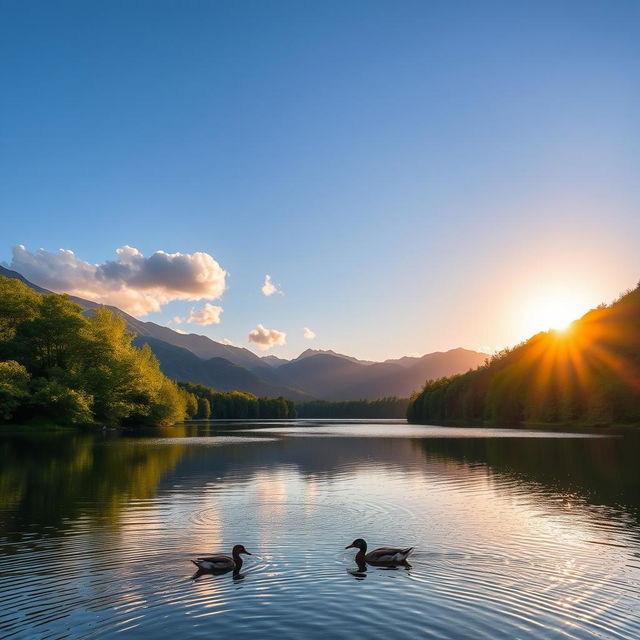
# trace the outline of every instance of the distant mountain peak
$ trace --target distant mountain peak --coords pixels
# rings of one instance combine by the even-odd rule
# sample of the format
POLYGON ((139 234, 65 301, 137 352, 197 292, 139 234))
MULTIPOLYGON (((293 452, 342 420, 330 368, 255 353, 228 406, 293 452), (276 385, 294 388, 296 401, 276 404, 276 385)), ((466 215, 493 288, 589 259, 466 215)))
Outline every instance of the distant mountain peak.
POLYGON ((326 355, 344 359, 360 364, 368 365, 370 364, 374 364, 374 361, 361 360, 357 358, 336 352, 332 350, 313 349, 309 348, 304 351, 296 358, 292 361, 299 361, 311 357, 319 355, 326 355))
POLYGON ((261 356, 260 358, 262 361, 267 363, 271 366, 276 367, 280 366, 289 362, 289 360, 273 355, 261 356))

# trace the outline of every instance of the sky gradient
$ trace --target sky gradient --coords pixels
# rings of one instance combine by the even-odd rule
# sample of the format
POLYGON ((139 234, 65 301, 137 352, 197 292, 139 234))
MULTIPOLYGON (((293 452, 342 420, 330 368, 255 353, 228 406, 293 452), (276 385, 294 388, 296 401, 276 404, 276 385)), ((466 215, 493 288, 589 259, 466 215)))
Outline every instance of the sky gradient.
MULTIPOLYGON (((208 254, 226 275, 222 297, 171 299, 143 318, 256 349, 249 332, 286 332, 267 353, 291 358, 307 347, 328 348, 371 360, 459 347, 496 350, 549 327, 541 307, 564 303, 580 312, 611 299, 640 280, 640 38, 640 2, 351 2, 166 2, 40 2, 4 0, 0 9, 0 71, 2 80, 0 166, 1 261, 11 264, 11 247, 23 244, 28 251, 69 249, 92 266, 116 260, 116 249, 130 245, 148 259, 156 253, 208 254), (190 318, 219 318, 219 324, 188 324, 190 318), (267 273, 276 292, 263 294, 267 273)), ((146 261, 127 286, 149 272, 146 261)))

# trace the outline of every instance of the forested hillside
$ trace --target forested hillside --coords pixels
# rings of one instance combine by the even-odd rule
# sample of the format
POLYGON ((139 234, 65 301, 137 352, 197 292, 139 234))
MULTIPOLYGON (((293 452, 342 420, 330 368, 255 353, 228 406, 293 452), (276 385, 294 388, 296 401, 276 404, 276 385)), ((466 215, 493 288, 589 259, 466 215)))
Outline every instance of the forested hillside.
POLYGON ((509 427, 523 422, 612 424, 640 422, 640 286, 625 294, 610 306, 602 305, 575 322, 565 331, 552 331, 540 333, 515 348, 499 353, 483 366, 465 374, 430 381, 421 392, 413 397, 408 409, 408 420, 415 422, 445 422, 449 421, 486 422, 509 427))

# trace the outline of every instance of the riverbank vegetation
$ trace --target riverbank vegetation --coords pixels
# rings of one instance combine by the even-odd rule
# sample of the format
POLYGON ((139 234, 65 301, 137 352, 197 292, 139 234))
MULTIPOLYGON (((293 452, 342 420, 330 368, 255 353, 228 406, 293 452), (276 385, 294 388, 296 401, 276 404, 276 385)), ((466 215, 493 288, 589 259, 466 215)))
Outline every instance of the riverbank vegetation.
POLYGON ((273 398, 259 397, 248 393, 237 391, 222 392, 199 384, 185 383, 179 383, 180 388, 197 399, 198 408, 193 417, 200 419, 268 419, 291 418, 297 417, 295 404, 291 401, 282 397, 273 398))
POLYGON ((297 404, 298 417, 303 418, 355 419, 370 419, 405 418, 409 402, 408 398, 389 397, 376 400, 362 400, 331 402, 318 400, 297 404))
POLYGON ((445 423, 459 421, 507 426, 515 426, 524 422, 531 423, 616 424, 640 423, 640 287, 627 292, 611 305, 601 305, 573 323, 567 330, 542 332, 514 348, 505 350, 495 355, 482 366, 465 374, 429 381, 421 392, 412 397, 407 413, 408 421, 445 423))
POLYGON ((162 374, 156 359, 148 347, 138 349, 132 346, 132 335, 127 332, 124 321, 106 309, 99 308, 86 318, 79 306, 63 295, 37 293, 18 280, 0 277, 0 423, 37 423, 71 425, 119 425, 123 424, 150 425, 172 424, 184 418, 197 401, 162 374))

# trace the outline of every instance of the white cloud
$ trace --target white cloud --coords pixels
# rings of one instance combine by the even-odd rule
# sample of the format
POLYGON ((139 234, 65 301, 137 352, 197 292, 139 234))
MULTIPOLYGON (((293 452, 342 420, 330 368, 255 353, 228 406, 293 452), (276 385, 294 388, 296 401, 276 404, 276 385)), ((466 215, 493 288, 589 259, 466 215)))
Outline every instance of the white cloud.
POLYGON ((266 275, 265 278, 264 283, 261 289, 263 294, 268 297, 273 295, 277 293, 277 294, 284 295, 284 293, 279 287, 279 285, 274 284, 271 279, 271 275, 266 275))
POLYGON ((276 345, 286 345, 286 333, 273 329, 268 329, 259 323, 256 328, 249 333, 247 342, 256 344, 257 347, 262 350, 267 350, 276 345))
POLYGON ((73 251, 62 248, 56 253, 40 249, 32 254, 22 244, 13 248, 13 256, 9 267, 19 272, 34 283, 57 292, 64 292, 105 304, 114 305, 131 314, 142 316, 150 312, 160 310, 161 306, 174 300, 198 301, 203 299, 212 300, 221 297, 226 287, 226 272, 211 255, 200 251, 191 254, 156 252, 147 258, 135 248, 126 245, 116 250, 117 259, 96 265, 86 262, 76 257, 73 251))
POLYGON ((304 327, 303 331, 303 335, 305 339, 307 339, 312 340, 316 338, 316 335, 314 331, 307 327, 304 327))
POLYGON ((187 317, 173 316, 171 323, 178 325, 183 323, 196 324, 203 326, 221 323, 220 315, 224 311, 222 307, 208 303, 205 303, 200 310, 192 309, 187 317))
POLYGON ((182 330, 178 328, 173 329, 175 332, 184 335, 188 335, 188 332, 182 330))
POLYGON ((205 303, 201 309, 197 311, 193 308, 186 320, 187 323, 205 326, 213 324, 220 324, 220 315, 223 311, 222 307, 208 303, 205 303))
POLYGON ((230 340, 226 338, 220 340, 220 343, 226 345, 237 347, 239 345, 237 345, 233 342, 230 340))

